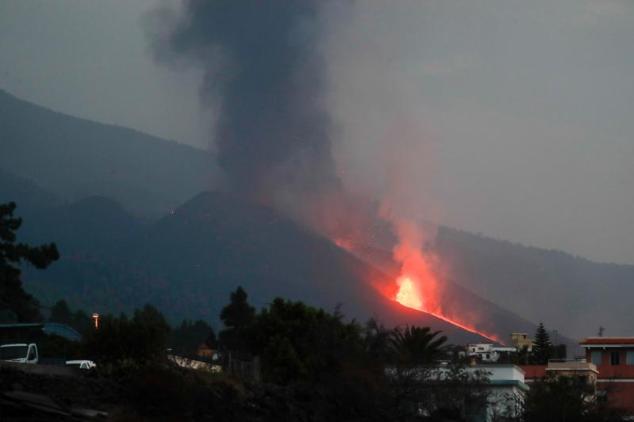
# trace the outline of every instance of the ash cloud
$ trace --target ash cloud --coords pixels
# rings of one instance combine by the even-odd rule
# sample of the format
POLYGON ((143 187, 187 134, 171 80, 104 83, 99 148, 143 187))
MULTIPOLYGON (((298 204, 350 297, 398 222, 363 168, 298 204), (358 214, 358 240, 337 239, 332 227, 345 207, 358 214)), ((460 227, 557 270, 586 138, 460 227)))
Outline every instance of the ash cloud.
POLYGON ((204 70, 204 80, 200 91, 203 102, 216 111, 214 143, 219 162, 226 174, 230 190, 241 195, 267 203, 293 202, 302 194, 317 195, 321 192, 336 190, 338 183, 331 151, 330 120, 322 107, 323 67, 316 49, 318 1, 280 1, 264 2, 256 0, 232 1, 189 0, 185 2, 178 16, 161 20, 168 30, 154 39, 154 52, 159 61, 192 63, 204 70))
POLYGON ((632 43, 628 43, 634 17, 634 7, 623 1, 611 1, 598 8, 591 2, 573 0, 524 2, 477 0, 467 5, 443 1, 269 1, 190 1, 183 3, 182 13, 155 39, 157 56, 164 62, 191 62, 206 73, 201 93, 214 127, 213 146, 228 177, 229 189, 270 203, 306 221, 307 211, 337 228, 346 217, 360 220, 350 209, 351 191, 360 201, 379 203, 383 216, 444 224, 547 248, 563 249, 596 259, 630 263, 634 245, 630 230, 633 199, 624 189, 633 178, 630 142, 633 62, 632 43))

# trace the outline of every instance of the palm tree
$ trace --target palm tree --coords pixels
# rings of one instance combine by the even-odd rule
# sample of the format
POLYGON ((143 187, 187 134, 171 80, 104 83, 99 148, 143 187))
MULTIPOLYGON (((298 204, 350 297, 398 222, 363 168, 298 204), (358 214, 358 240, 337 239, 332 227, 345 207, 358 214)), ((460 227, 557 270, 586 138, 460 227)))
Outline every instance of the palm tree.
POLYGON ((398 363, 410 366, 434 363, 432 362, 442 355, 444 343, 448 340, 446 336, 439 336, 441 331, 433 331, 428 327, 407 326, 403 329, 399 328, 394 329, 390 341, 393 352, 397 359, 398 363))
POLYGON ((372 318, 365 325, 363 340, 363 346, 367 355, 374 361, 384 363, 389 360, 392 350, 391 344, 392 334, 392 330, 386 328, 376 320, 372 318))

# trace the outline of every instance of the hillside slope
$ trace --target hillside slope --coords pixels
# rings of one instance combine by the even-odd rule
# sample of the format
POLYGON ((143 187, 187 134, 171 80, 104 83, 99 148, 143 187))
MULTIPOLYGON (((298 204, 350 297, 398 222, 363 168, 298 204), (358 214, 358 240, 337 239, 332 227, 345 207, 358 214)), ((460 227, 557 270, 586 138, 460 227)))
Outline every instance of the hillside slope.
POLYGON ((447 228, 440 228, 436 242, 436 248, 453 280, 493 302, 535 322, 543 321, 549 327, 579 338, 596 334, 600 326, 605 327, 605 335, 621 336, 634 335, 634 310, 630 298, 634 296, 634 266, 598 263, 557 251, 528 247, 447 228))
POLYGON ((455 342, 482 341, 480 337, 461 330, 430 315, 404 308, 380 295, 369 282, 389 282, 384 274, 337 247, 328 240, 314 234, 270 209, 254 205, 224 194, 203 193, 189 201, 169 215, 149 226, 135 226, 127 238, 118 238, 116 248, 100 247, 96 240, 126 219, 114 205, 101 199, 93 200, 88 204, 73 205, 56 214, 58 230, 64 229, 74 222, 84 227, 84 245, 61 238, 60 248, 66 252, 60 261, 44 272, 26 271, 26 286, 48 303, 64 296, 74 305, 102 312, 128 311, 147 302, 157 305, 174 321, 183 318, 204 318, 215 322, 221 308, 227 303, 230 292, 241 284, 249 293, 255 306, 264 306, 277 296, 298 300, 330 310, 338 307, 348 317, 363 321, 373 316, 388 325, 412 324, 427 325, 444 332, 455 342), (100 206, 100 228, 81 218, 66 218, 76 210, 92 209, 100 206))
POLYGON ((202 190, 208 189, 220 177, 213 156, 204 151, 121 127, 102 124, 58 113, 19 99, 0 89, 0 168, 17 176, 29 179, 63 199, 76 200, 88 196, 105 196, 113 198, 135 213, 141 215, 155 217, 163 214, 202 190))
MULTIPOLYGON (((196 289, 170 290, 169 294, 190 295, 175 313, 187 312, 189 300, 208 315, 215 314, 225 299, 215 288, 216 284, 253 283, 256 290, 270 282, 283 287, 280 292, 303 293, 303 278, 307 273, 295 269, 303 266, 316 272, 305 283, 320 281, 334 276, 321 267, 330 267, 330 256, 313 262, 299 253, 312 254, 312 248, 287 239, 276 245, 275 231, 262 234, 259 223, 247 224, 249 216, 248 205, 237 206, 235 199, 211 200, 213 221, 199 220, 200 228, 183 224, 181 214, 189 212, 189 205, 173 215, 168 214, 186 200, 209 187, 219 176, 212 157, 205 152, 123 128, 100 124, 60 114, 26 102, 0 91, 0 200, 16 200, 25 223, 21 234, 37 241, 58 240, 65 258, 48 272, 36 276, 52 279, 50 283, 39 283, 48 299, 63 291, 80 301, 92 297, 88 304, 97 304, 110 294, 113 298, 108 305, 117 310, 129 309, 133 300, 160 301, 160 286, 174 286, 175 280, 188 279, 196 289), (231 268, 246 265, 241 256, 259 261, 261 255, 277 267, 272 272, 264 259, 255 270, 231 268), (199 241, 199 250, 218 251, 218 256, 207 259, 196 254, 192 245, 203 232, 207 238, 199 241), (168 215, 154 226, 147 226, 137 219, 138 215, 156 217, 168 215), (205 287, 213 292, 212 302, 204 302, 197 289, 205 287), (285 256, 283 251, 297 248, 297 254, 285 256), (123 206, 117 204, 99 197, 110 197, 123 206), (170 250, 174 253, 167 257, 161 250, 170 250), (67 205, 88 197, 86 202, 67 205)), ((634 266, 597 263, 556 251, 528 247, 440 227, 434 247, 444 265, 445 278, 454 282, 447 298, 460 313, 482 312, 504 330, 517 329, 532 330, 532 322, 543 321, 547 327, 577 337, 595 334, 601 325, 608 335, 634 335, 634 309, 628 301, 634 292, 634 266)), ((389 241, 361 267, 375 267, 392 276, 389 266, 391 245, 389 241)), ((345 282, 338 299, 347 297, 345 282)))

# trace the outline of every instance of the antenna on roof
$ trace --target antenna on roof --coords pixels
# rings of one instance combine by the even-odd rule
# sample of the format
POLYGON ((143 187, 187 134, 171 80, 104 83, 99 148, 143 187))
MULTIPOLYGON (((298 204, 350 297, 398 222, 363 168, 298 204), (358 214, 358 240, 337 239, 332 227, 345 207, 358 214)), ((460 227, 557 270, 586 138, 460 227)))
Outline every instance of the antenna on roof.
POLYGON ((598 330, 598 337, 603 337, 603 335, 605 328, 602 326, 600 326, 598 330))

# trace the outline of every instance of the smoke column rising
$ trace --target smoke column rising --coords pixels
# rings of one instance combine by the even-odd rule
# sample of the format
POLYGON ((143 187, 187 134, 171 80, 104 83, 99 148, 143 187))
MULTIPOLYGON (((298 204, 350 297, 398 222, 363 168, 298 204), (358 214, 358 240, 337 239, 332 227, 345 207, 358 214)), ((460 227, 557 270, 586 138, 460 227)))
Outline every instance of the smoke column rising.
MULTIPOLYGON (((363 14, 365 4, 306 1, 297 2, 227 1, 187 0, 177 14, 160 22, 168 31, 155 39, 155 55, 164 62, 185 61, 203 69, 205 75, 201 90, 203 103, 216 106, 214 145, 230 191, 280 208, 332 238, 367 242, 372 225, 381 218, 392 225, 396 235, 405 236, 404 225, 423 242, 430 241, 436 231, 418 226, 423 216, 440 221, 430 210, 434 202, 421 182, 432 178, 428 130, 421 118, 421 110, 411 106, 409 86, 385 79, 385 75, 400 74, 382 65, 391 62, 384 46, 365 43, 347 32, 347 25, 363 14), (355 61, 352 73, 347 73, 350 55, 355 61), (370 93, 369 101, 364 101, 364 93, 370 93), (357 66, 367 60, 369 67, 357 66)), ((410 248, 423 247, 409 243, 410 248)))
POLYGON ((155 55, 162 61, 189 61, 205 71, 201 94, 204 103, 213 104, 219 101, 214 144, 220 164, 227 175, 230 191, 270 204, 299 202, 306 193, 312 195, 336 188, 337 184, 331 150, 329 118, 322 108, 323 74, 320 59, 315 53, 317 1, 278 1, 264 2, 256 0, 226 1, 189 0, 184 2, 179 16, 168 23, 168 32, 155 47, 155 55))

